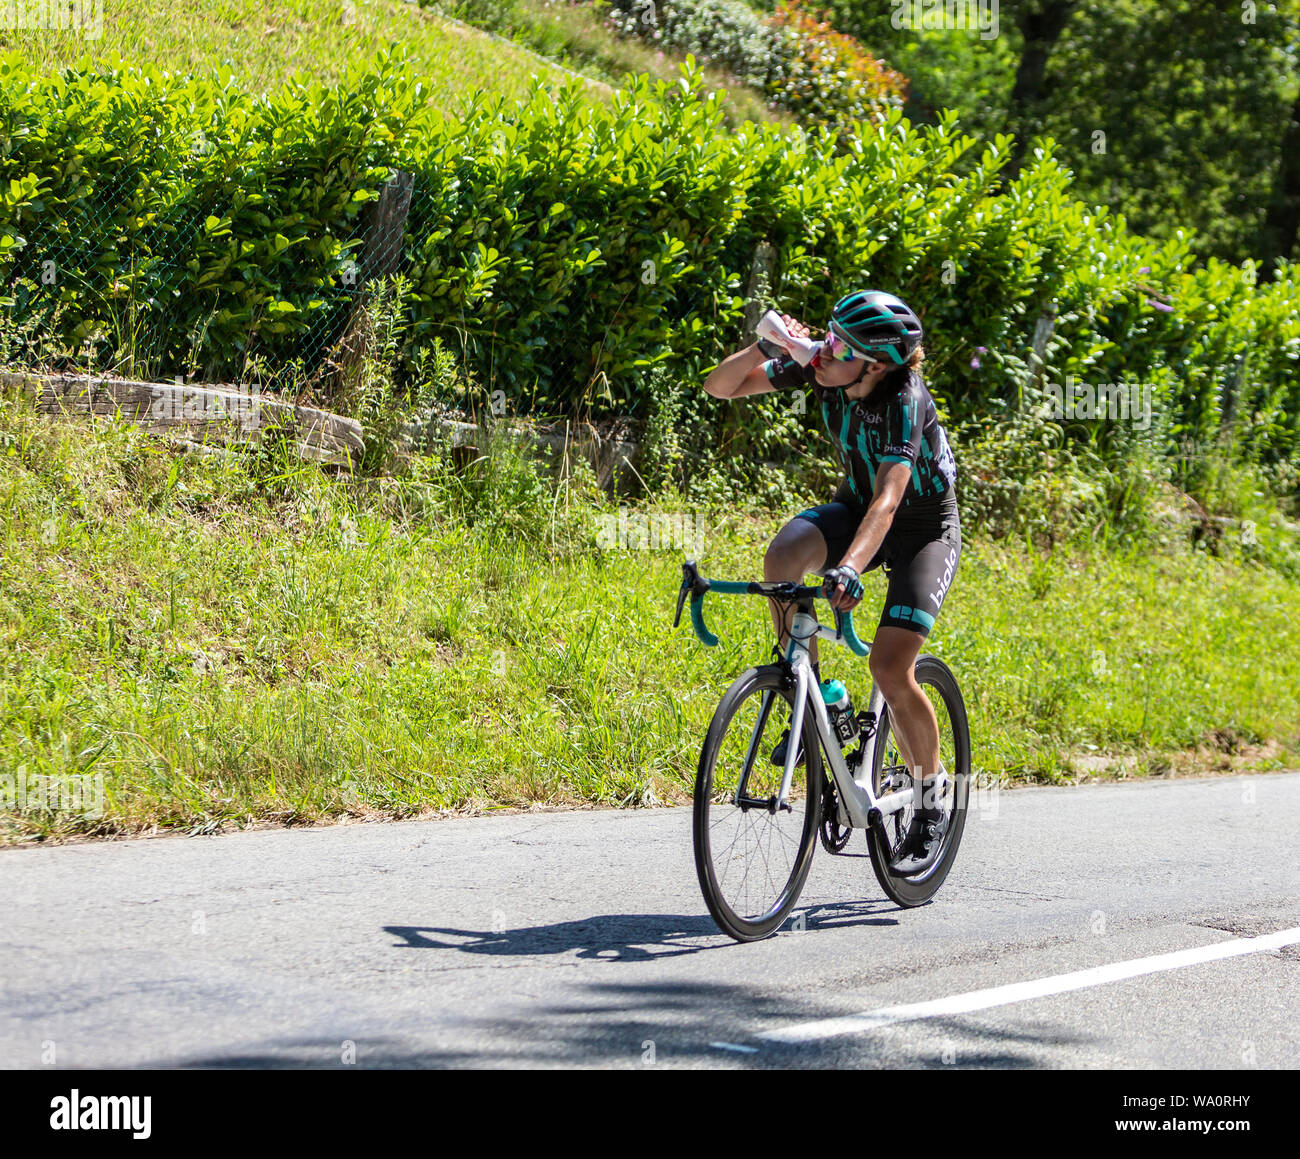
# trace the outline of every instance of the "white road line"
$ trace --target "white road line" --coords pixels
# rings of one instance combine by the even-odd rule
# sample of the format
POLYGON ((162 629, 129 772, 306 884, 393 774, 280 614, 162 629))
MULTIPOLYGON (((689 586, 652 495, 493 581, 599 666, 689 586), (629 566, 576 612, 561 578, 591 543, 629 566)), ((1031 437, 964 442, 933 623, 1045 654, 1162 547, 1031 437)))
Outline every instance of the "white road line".
POLYGON ((812 1041, 860 1031, 876 1029, 897 1023, 967 1013, 1203 963, 1277 949, 1300 943, 1300 926, 1258 937, 1235 939, 1215 944, 1096 967, 1080 971, 980 990, 975 992, 811 1022, 756 1034, 756 1038, 773 1042, 794 1043, 812 1041))

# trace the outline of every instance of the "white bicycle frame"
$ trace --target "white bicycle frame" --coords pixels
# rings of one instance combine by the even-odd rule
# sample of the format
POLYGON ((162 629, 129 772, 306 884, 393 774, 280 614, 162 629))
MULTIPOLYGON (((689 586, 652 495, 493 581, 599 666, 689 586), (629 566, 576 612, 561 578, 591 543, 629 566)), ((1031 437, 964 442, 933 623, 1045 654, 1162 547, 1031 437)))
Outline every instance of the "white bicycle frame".
MULTIPOLYGON (((774 810, 788 809, 788 798, 799 753, 803 724, 808 705, 812 706, 814 724, 836 789, 841 816, 836 819, 842 827, 865 828, 871 824, 874 810, 879 820, 910 805, 916 790, 912 786, 877 796, 870 782, 876 748, 882 733, 880 725, 884 699, 878 688, 873 686, 867 707, 877 723, 854 769, 846 762, 813 673, 807 641, 816 637, 843 644, 841 635, 819 622, 812 613, 799 609, 793 619, 786 656, 797 682, 784 771, 774 810)), ((767 719, 776 691, 768 690, 751 737, 745 765, 746 773, 737 787, 734 801, 738 806, 756 755, 760 732, 767 719)))

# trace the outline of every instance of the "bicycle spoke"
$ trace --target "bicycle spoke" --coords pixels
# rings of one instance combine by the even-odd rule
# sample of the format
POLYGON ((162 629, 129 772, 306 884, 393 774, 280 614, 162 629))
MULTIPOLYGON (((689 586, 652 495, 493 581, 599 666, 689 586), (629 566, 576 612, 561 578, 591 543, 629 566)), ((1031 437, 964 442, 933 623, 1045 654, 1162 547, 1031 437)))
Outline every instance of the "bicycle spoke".
POLYGON ((792 885, 807 871, 808 804, 807 769, 797 765, 790 789, 789 810, 774 810, 759 804, 741 806, 736 799, 738 787, 743 785, 745 801, 774 802, 785 770, 769 761, 790 721, 789 696, 770 683, 767 687, 755 687, 734 703, 711 759, 707 802, 701 802, 703 831, 707 836, 705 856, 708 862, 706 893, 740 926, 769 922, 790 902, 792 885))

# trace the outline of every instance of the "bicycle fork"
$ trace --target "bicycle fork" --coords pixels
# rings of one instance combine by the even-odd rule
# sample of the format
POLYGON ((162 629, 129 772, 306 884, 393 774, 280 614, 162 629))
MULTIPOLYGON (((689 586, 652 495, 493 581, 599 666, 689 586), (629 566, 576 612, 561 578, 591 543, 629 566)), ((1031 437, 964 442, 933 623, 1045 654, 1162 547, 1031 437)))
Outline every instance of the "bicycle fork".
MULTIPOLYGON (((775 796, 758 798, 749 794, 748 785, 760 739, 769 717, 776 691, 765 692, 759 715, 750 738, 744 766, 732 803, 745 811, 751 808, 762 808, 774 814, 780 810, 792 811, 789 796, 801 744, 804 721, 809 704, 813 704, 814 728, 826 757, 827 773, 835 785, 840 806, 853 828, 875 827, 883 836, 885 817, 912 804, 916 786, 892 791, 877 797, 870 782, 875 747, 880 735, 878 727, 864 742, 856 769, 850 767, 838 745, 827 740, 833 734, 825 707, 814 694, 812 670, 804 652, 803 663, 792 655, 790 662, 796 686, 784 768, 779 790, 775 796)), ((880 721, 884 706, 883 696, 874 686, 866 710, 872 719, 880 721)), ((791 653, 796 648, 792 640, 791 653)))

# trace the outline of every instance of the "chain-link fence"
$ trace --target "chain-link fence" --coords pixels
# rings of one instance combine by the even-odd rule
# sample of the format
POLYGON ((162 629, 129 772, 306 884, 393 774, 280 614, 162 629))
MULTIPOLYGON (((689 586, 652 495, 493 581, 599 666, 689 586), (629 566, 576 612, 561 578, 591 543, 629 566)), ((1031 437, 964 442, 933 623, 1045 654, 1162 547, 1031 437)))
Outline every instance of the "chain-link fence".
MULTIPOLYGON (((586 295, 572 269, 551 273, 555 292, 529 285, 539 304, 492 298, 496 277, 519 278, 504 255, 474 236, 459 253, 446 237, 445 189, 436 193, 410 173, 395 172, 361 208, 319 234, 268 231, 268 237, 230 239, 231 203, 189 192, 123 230, 124 205, 140 192, 129 173, 101 183, 75 212, 28 222, 22 248, 11 256, 5 290, 10 324, 0 336, 9 365, 167 381, 249 384, 327 405, 337 402, 376 343, 370 308, 385 285, 397 284, 392 313, 399 335, 390 372, 403 384, 439 365, 463 389, 472 377, 485 401, 505 388, 512 412, 550 414, 620 410, 607 376, 614 356, 626 373, 630 346, 619 308, 601 316, 594 288, 586 295), (582 324, 594 342, 570 342, 576 311, 588 308, 582 324), (546 380, 527 383, 529 358, 544 369, 546 380)), ((762 241, 735 261, 742 299, 700 277, 664 291, 658 283, 671 279, 675 262, 629 257, 631 290, 622 295, 623 313, 656 327, 660 358, 670 346, 673 327, 728 309, 718 339, 750 331, 769 295, 776 250, 762 241), (654 304, 627 300, 639 293, 656 297, 654 304)), ((586 233, 568 249, 606 255, 626 236, 604 237, 581 222, 586 233)), ((622 391, 624 407, 633 393, 626 374, 622 391)))
POLYGON ((38 367, 122 373, 133 377, 242 383, 255 380, 264 388, 328 393, 356 350, 359 319, 384 278, 411 270, 404 242, 413 189, 413 177, 398 173, 345 227, 326 236, 272 239, 272 247, 298 250, 302 260, 276 263, 277 294, 249 313, 246 340, 210 341, 213 321, 230 308, 200 270, 205 245, 229 218, 229 206, 196 200, 175 205, 174 211, 141 224, 129 238, 114 232, 114 215, 97 206, 120 206, 132 193, 129 176, 106 181, 81 213, 46 222, 37 217, 12 263, 7 291, 10 324, 5 335, 9 363, 38 367))

